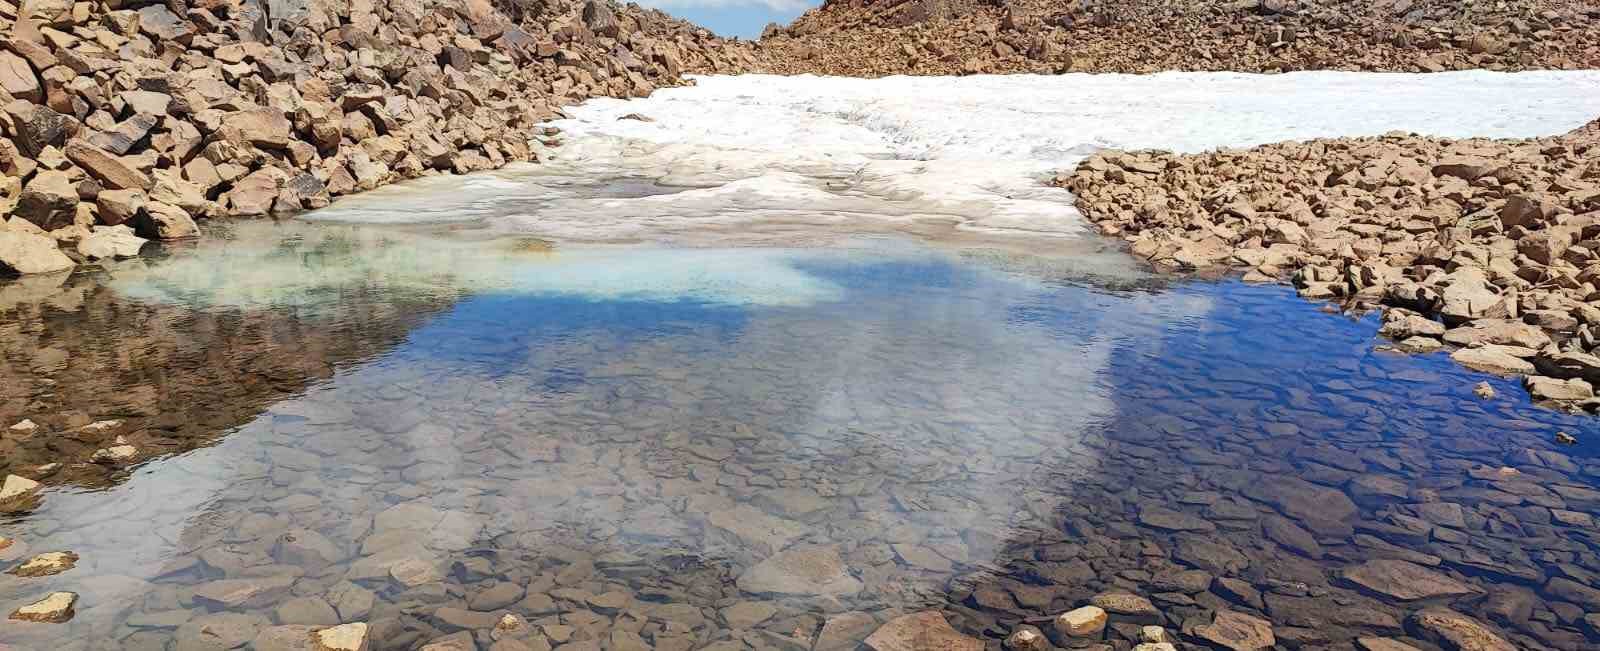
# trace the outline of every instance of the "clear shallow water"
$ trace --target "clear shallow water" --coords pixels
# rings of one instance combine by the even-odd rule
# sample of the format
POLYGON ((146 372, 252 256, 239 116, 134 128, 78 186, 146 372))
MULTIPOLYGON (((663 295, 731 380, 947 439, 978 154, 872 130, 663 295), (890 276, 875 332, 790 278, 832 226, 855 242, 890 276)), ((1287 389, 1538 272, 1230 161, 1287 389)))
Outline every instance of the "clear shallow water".
MULTIPOLYGON (((1455 367, 1443 356, 1408 357, 1374 351, 1376 322, 1328 316, 1279 287, 1084 277, 1060 259, 862 238, 814 249, 550 248, 519 240, 469 242, 407 231, 334 226, 239 224, 240 237, 110 269, 99 277, 1 286, 8 420, 30 415, 56 429, 112 417, 135 446, 172 453, 126 470, 69 463, 37 512, 0 520, 0 534, 19 540, 0 559, 62 549, 81 555, 76 569, 48 578, 0 577, 0 605, 7 611, 55 589, 80 592, 79 614, 67 625, 0 625, 0 643, 23 648, 267 648, 284 623, 372 622, 376 649, 407 649, 460 630, 483 636, 503 612, 527 617, 555 647, 623 649, 633 632, 656 648, 847 648, 896 613, 932 607, 991 646, 1020 619, 1056 613, 1108 589, 1152 596, 1173 631, 1225 607, 1270 619, 1280 639, 1342 648, 1358 635, 1406 635, 1402 621, 1421 606, 1448 603, 1528 648, 1590 648, 1581 595, 1544 587, 1554 577, 1596 587, 1595 526, 1567 513, 1593 514, 1600 504, 1592 422, 1531 407, 1516 386, 1455 367), (1402 603, 1340 579, 1344 569, 1382 558, 1408 558, 1484 592, 1402 603), (811 573, 761 564, 782 554, 804 555, 811 573), (1239 579, 1261 595, 1241 597, 1215 586, 1216 577, 1239 579), (1482 402, 1470 387, 1487 378, 1502 397, 1482 402), (1584 444, 1558 449, 1549 441, 1559 428, 1584 444)), ((95 449, 81 434, 4 441, 10 470, 95 449)))

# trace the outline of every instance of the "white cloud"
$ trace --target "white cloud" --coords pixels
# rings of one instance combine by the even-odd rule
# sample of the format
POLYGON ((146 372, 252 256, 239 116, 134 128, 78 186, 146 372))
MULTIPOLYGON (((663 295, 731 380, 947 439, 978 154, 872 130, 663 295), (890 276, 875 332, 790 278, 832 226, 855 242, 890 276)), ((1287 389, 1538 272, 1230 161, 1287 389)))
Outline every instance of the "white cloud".
POLYGON ((659 8, 664 10, 689 8, 706 9, 760 6, 779 13, 797 13, 809 8, 815 4, 812 0, 633 0, 642 6, 659 8))

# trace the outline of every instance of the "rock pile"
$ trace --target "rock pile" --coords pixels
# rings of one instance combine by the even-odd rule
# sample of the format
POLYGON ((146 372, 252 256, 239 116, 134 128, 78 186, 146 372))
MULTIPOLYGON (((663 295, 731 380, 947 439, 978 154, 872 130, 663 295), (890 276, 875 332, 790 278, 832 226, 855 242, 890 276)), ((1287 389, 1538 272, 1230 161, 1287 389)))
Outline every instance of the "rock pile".
POLYGON ((1517 141, 1447 140, 1399 134, 1373 138, 1318 140, 1188 155, 1159 152, 1102 152, 1056 181, 1076 193, 1078 208, 1106 234, 1124 237, 1134 254, 1158 266, 1182 270, 1228 267, 1246 269, 1246 280, 1291 279, 1304 297, 1342 300, 1354 307, 1388 305, 1381 333, 1418 352, 1460 345, 1454 356, 1461 363, 1485 371, 1523 375, 1534 398, 1595 409, 1594 385, 1600 382, 1600 205, 1600 145, 1593 123, 1565 137, 1517 141))
POLYGON ((1451 0, 1216 0, 1176 3, 1160 0, 1121 2, 1048 2, 1044 0, 838 0, 806 13, 786 28, 770 25, 760 46, 773 71, 844 75, 1100 72, 1142 73, 1169 70, 1225 70, 1254 72, 1323 69, 1419 72, 1481 68, 1505 70, 1600 67, 1600 45, 1592 36, 1600 26, 1600 7, 1566 0, 1519 0, 1490 4, 1451 0))
POLYGON ((425 174, 471 172, 531 159, 532 124, 556 115, 559 107, 593 96, 636 96, 679 82, 685 69, 714 71, 749 67, 749 51, 658 12, 614 5, 604 0, 490 1, 252 0, 126 1, 0 0, 0 216, 0 273, 24 274, 68 270, 75 262, 136 255, 145 239, 180 239, 197 233, 195 220, 220 216, 254 216, 319 207, 338 196, 425 174))

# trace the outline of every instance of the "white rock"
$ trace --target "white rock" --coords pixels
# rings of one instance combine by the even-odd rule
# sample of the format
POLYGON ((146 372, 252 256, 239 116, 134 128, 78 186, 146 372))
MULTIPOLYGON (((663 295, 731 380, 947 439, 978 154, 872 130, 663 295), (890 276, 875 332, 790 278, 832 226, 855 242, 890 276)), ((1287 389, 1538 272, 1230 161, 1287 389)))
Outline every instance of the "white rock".
POLYGON ((30 510, 36 506, 39 497, 42 492, 42 486, 36 481, 16 475, 8 475, 0 486, 0 513, 12 513, 30 510))
POLYGON ((67 592, 54 592, 43 599, 20 608, 9 615, 12 620, 47 623, 61 623, 70 620, 75 614, 74 607, 78 598, 77 593, 67 592))
POLYGON ((345 624, 321 630, 312 634, 313 648, 317 651, 367 651, 369 643, 367 637, 368 625, 363 622, 345 624))
POLYGON ((8 433, 16 435, 29 435, 34 433, 38 430, 39 426, 30 419, 24 419, 8 428, 8 433))
POLYGON ((1064 637, 1073 637, 1077 638, 1097 636, 1102 632, 1108 621, 1108 613, 1100 607, 1091 605, 1078 608, 1061 614, 1055 619, 1054 624, 1057 632, 1064 637))
POLYGON ((98 463, 112 464, 126 462, 137 457, 138 449, 131 445, 118 445, 98 450, 91 456, 91 462, 98 463))
POLYGON ((125 225, 96 226, 90 234, 79 241, 77 245, 78 253, 91 260, 110 258, 129 258, 137 256, 147 240, 136 235, 132 229, 125 225))
POLYGON ((13 230, 0 231, 0 273, 25 274, 49 273, 69 270, 76 266, 74 262, 59 250, 57 243, 51 237, 13 230))

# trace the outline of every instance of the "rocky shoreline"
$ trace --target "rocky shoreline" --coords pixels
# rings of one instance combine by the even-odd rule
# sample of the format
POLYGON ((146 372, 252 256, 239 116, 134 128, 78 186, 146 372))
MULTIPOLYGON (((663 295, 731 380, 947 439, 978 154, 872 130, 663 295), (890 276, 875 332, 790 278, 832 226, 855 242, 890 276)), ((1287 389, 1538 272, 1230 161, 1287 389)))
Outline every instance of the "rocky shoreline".
POLYGON ((285 1, 72 2, 68 0, 0 0, 0 212, 0 275, 60 272, 87 261, 135 256, 147 239, 182 239, 197 234, 196 219, 284 214, 327 205, 332 198, 427 174, 472 172, 535 159, 533 125, 559 115, 559 107, 597 96, 642 96, 661 86, 681 84, 684 71, 744 70, 752 64, 750 49, 658 12, 596 0, 573 2, 406 0, 386 3, 285 1))
POLYGON ((1600 407, 1594 388, 1600 381, 1600 311, 1594 307, 1600 276, 1600 123, 1600 119, 1561 137, 1527 140, 1449 140, 1405 134, 1273 144, 1246 150, 1223 150, 1187 156, 1161 152, 1101 152, 1055 180, 1075 194, 1079 208, 1104 234, 1124 238, 1135 256, 1167 270, 1242 269, 1246 281, 1291 280, 1304 298, 1339 301, 1349 309, 1385 308, 1381 332, 1405 351, 1430 352, 1452 347, 1451 358, 1475 370, 1520 377, 1535 400, 1593 412, 1600 407))
POLYGON ((1161 0, 1062 3, 1039 0, 830 0, 787 26, 769 25, 759 45, 764 60, 774 72, 856 76, 1090 72, 1147 73, 1175 70, 1274 72, 1301 70, 1341 70, 1419 72, 1474 69, 1513 70, 1600 68, 1600 46, 1592 36, 1600 29, 1600 7, 1563 0, 1520 0, 1490 4, 1455 0, 1212 0, 1178 3, 1161 0))

